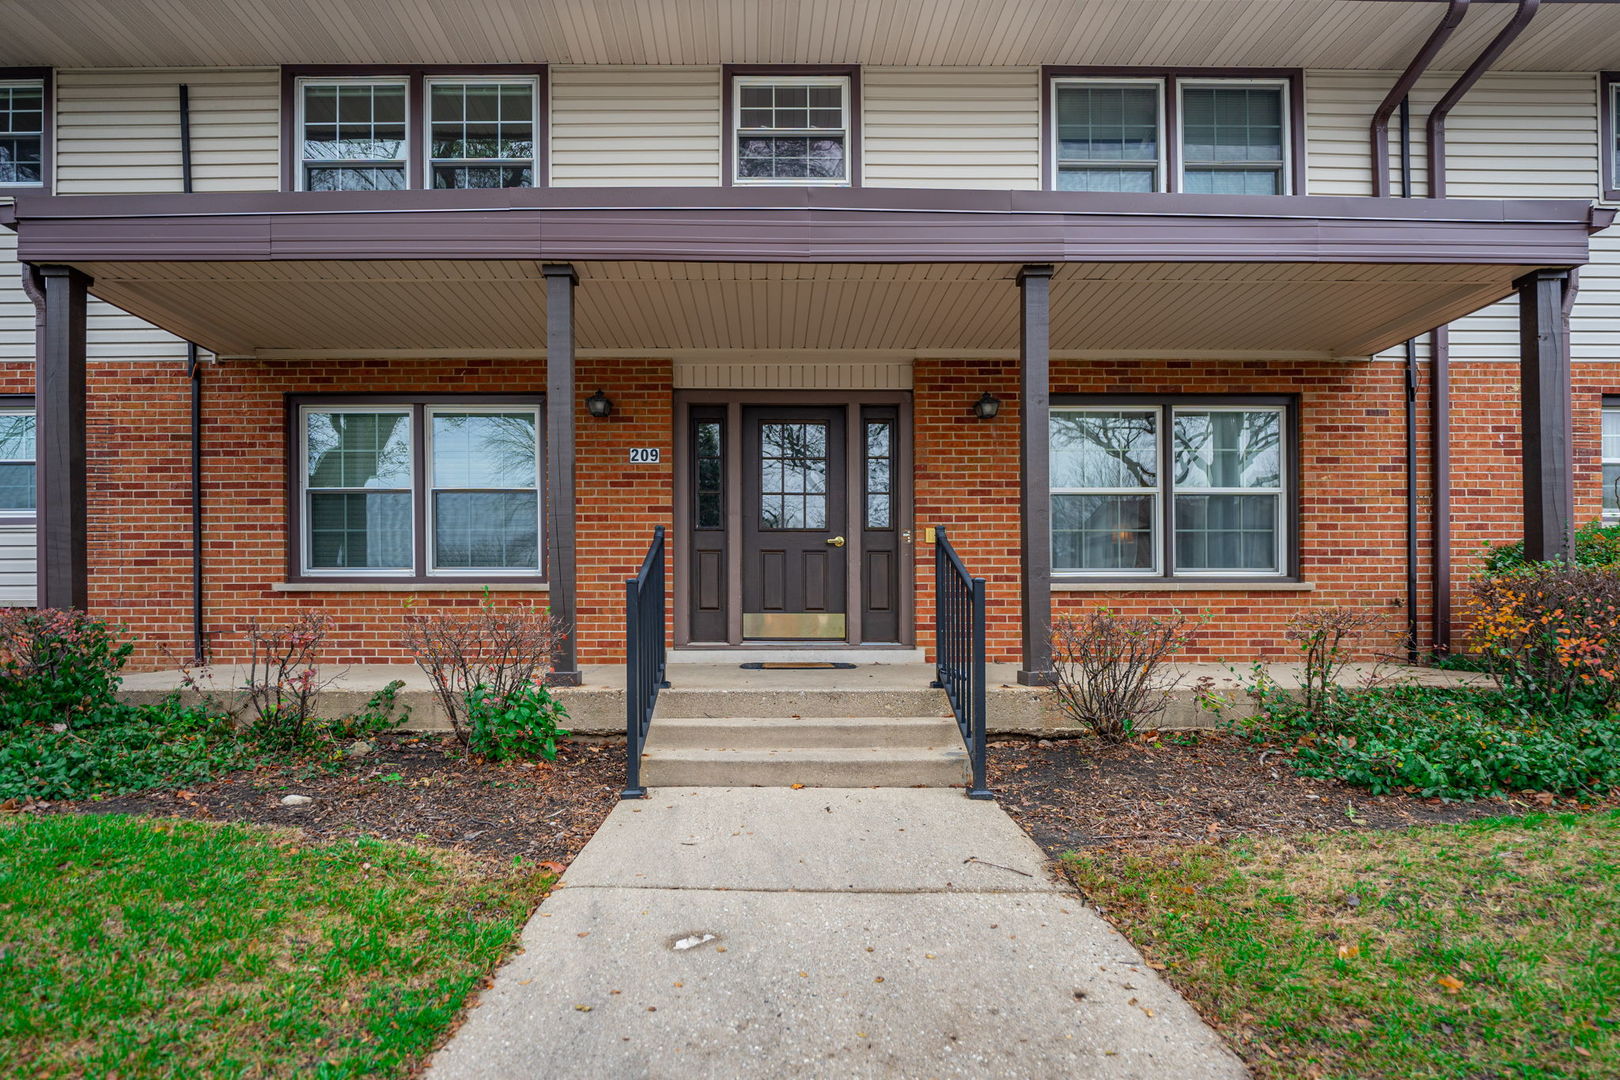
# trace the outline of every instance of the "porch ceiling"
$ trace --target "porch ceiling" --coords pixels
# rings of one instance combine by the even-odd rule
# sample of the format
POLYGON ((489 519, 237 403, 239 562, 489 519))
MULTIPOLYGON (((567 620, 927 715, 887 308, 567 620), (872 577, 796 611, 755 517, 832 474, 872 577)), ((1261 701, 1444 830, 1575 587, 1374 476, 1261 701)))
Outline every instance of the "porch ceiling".
MULTIPOLYGON (((322 0, 51 0, 0 0, 0 65, 54 65, 59 67, 265 65, 284 63, 492 63, 621 64, 827 63, 1026 66, 1040 64, 1327 67, 1399 70, 1436 22, 1444 4, 1401 0, 863 0, 480 0, 474 19, 465 0, 322 0)), ((1543 12, 1495 66, 1507 70, 1594 70, 1613 65, 1620 6, 1543 0, 1543 12)), ((1459 70, 1513 14, 1513 5, 1479 0, 1437 60, 1437 70, 1459 70)))
MULTIPOLYGON (((1005 353, 1018 347, 1016 263, 799 264, 577 261, 577 342, 580 349, 633 352, 672 350, 805 350, 1005 353)), ((342 261, 81 263, 96 296, 225 356, 541 353, 545 337, 545 293, 540 262, 528 260, 378 260, 342 261)), ((1082 354, 1367 356, 1507 295, 1524 266, 1315 263, 1075 263, 1059 264, 1052 283, 1052 348, 1082 354)))

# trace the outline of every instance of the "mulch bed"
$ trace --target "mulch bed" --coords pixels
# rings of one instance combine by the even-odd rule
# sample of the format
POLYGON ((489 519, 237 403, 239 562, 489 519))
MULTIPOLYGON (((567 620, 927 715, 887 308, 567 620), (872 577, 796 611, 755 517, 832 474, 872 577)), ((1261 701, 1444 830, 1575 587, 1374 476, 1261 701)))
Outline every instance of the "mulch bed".
POLYGON ((1449 803, 1406 795, 1376 796, 1338 781, 1310 779, 1296 775, 1278 750, 1265 751, 1228 733, 1202 733, 1183 744, 1162 736, 1111 746, 1094 739, 992 744, 989 749, 989 782, 1000 803, 1054 858, 1066 851, 1112 846, 1156 846, 1215 842, 1238 835, 1285 835, 1310 831, 1396 828, 1463 821, 1547 808, 1550 799, 1530 796, 1449 803))
POLYGON ((52 804, 52 812, 147 814, 296 827, 316 839, 365 836, 432 845, 504 860, 567 865, 611 810, 623 785, 623 746, 565 740, 554 763, 481 764, 452 754, 443 736, 384 736, 370 755, 329 765, 278 765, 240 773, 184 792, 151 792, 108 799, 52 804), (300 808, 280 805, 283 795, 307 795, 313 802, 300 808))

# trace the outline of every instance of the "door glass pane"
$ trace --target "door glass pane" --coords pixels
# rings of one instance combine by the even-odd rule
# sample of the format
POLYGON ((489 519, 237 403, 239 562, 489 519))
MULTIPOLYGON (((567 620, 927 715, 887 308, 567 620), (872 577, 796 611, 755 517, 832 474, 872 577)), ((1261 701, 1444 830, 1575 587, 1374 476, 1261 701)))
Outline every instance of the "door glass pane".
POLYGON ((887 421, 872 421, 865 425, 865 477, 866 499, 865 527, 869 529, 886 529, 892 526, 891 510, 893 469, 892 424, 887 421))
POLYGON ((1277 543, 1280 496, 1275 494, 1178 494, 1175 499, 1175 545, 1177 570, 1218 571, 1243 570, 1262 572, 1279 571, 1277 543))
POLYGON ((760 424, 760 528, 824 530, 827 520, 828 424, 816 422, 770 422, 760 424))
POLYGON ((1059 571, 1133 571, 1152 570, 1155 564, 1153 535, 1156 497, 1149 494, 1133 495, 1056 495, 1053 499, 1053 567, 1059 571))
POLYGON ((703 420, 694 424, 694 522, 698 529, 719 529, 724 525, 722 426, 720 421, 703 420))

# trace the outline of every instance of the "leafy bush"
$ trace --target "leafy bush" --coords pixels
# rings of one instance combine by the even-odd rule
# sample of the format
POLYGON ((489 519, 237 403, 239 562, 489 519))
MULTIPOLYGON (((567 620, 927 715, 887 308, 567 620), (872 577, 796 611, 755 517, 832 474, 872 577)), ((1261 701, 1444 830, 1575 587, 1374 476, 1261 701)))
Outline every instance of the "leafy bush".
POLYGON ((1620 700, 1620 567, 1574 566, 1554 563, 1532 566, 1474 581, 1464 609, 1471 623, 1467 645, 1479 664, 1505 689, 1535 705, 1556 711, 1576 706, 1602 714, 1620 700))
POLYGON ((406 685, 404 680, 391 681, 371 695, 362 709, 351 715, 334 720, 324 728, 335 739, 363 739, 398 728, 407 722, 411 713, 411 706, 398 702, 398 694, 406 685))
POLYGON ((468 749, 492 761, 503 761, 511 758, 555 760, 558 738, 568 735, 568 731, 559 727, 559 721, 568 719, 566 709, 543 684, 530 684, 500 696, 479 685, 467 693, 465 704, 469 725, 468 749))
POLYGON ((1078 616, 1055 619, 1052 632, 1054 687, 1061 710, 1089 728, 1103 740, 1118 743, 1137 731, 1149 729, 1166 707, 1177 673, 1167 664, 1170 657, 1185 648, 1196 635, 1197 621, 1178 613, 1165 617, 1122 616, 1106 608, 1096 608, 1078 616))
POLYGON ((231 717, 199 705, 184 706, 176 694, 161 704, 135 707, 120 706, 100 711, 71 728, 58 724, 32 724, 11 733, 0 744, 0 800, 58 800, 124 794, 155 788, 183 787, 253 763, 252 747, 238 735, 231 717))
POLYGON ((1354 690, 1341 693, 1331 729, 1326 731, 1297 699, 1267 698, 1254 730, 1260 737, 1293 742, 1294 767, 1303 775, 1339 779, 1379 795, 1400 790, 1432 798, 1469 799, 1521 791, 1593 794, 1620 788, 1620 716, 1576 710, 1551 715, 1499 691, 1428 687, 1401 687, 1378 690, 1354 690))
POLYGON ((14 731, 30 725, 64 725, 71 730, 116 712, 120 673, 133 646, 120 638, 120 628, 81 612, 64 610, 0 608, 0 732, 14 731))
POLYGON ((498 609, 487 591, 478 607, 469 614, 406 614, 406 643, 417 663, 427 675, 460 743, 469 745, 470 716, 468 703, 475 695, 507 702, 546 677, 568 632, 564 622, 546 610, 530 606, 498 609))
MULTIPOLYGON (((1574 563, 1579 566, 1594 567, 1620 567, 1620 524, 1605 526, 1601 519, 1595 519, 1575 532, 1574 563)), ((1489 577, 1513 572, 1527 566, 1524 555, 1524 544, 1519 542, 1487 548, 1484 555, 1484 573, 1489 577)))

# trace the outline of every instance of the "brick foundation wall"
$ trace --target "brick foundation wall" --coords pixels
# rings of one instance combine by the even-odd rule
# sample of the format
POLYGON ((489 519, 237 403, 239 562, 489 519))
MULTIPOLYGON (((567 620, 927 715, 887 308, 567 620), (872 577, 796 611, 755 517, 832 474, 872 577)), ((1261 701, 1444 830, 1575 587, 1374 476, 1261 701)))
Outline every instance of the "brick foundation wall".
MULTIPOLYGON (((1300 607, 1334 603, 1371 604, 1390 611, 1393 645, 1404 622, 1404 441, 1400 364, 1177 361, 1111 363, 1055 361, 1053 392, 1299 394, 1302 468, 1302 563, 1312 592, 1260 591, 1057 593, 1057 613, 1099 604, 1137 613, 1211 612, 1195 654, 1238 661, 1286 654, 1282 625, 1300 607)), ((403 662, 402 605, 414 596, 417 611, 478 604, 477 593, 408 589, 384 592, 281 593, 287 546, 284 394, 371 391, 407 393, 540 393, 544 364, 530 360, 222 363, 205 374, 206 614, 216 659, 240 659, 248 619, 280 620, 303 608, 324 611, 333 619, 329 663, 403 662)), ((91 365, 89 419, 91 608, 127 624, 140 641, 132 670, 169 666, 191 650, 187 384, 177 364, 133 361, 91 365)), ((581 360, 578 375, 578 595, 580 661, 589 664, 622 660, 622 583, 637 567, 655 526, 672 522, 672 390, 668 359, 581 360), (581 402, 600 385, 615 402, 611 419, 590 418, 581 402), (630 466, 627 451, 642 446, 660 448, 661 464, 630 466)), ((916 524, 946 526, 972 569, 988 578, 991 659, 1016 662, 1019 648, 1016 361, 918 360, 914 368, 916 524), (999 418, 983 422, 972 415, 971 404, 986 389, 1004 401, 999 418)), ((1517 368, 1505 363, 1453 362, 1454 575, 1460 595, 1482 544, 1516 538, 1519 519, 1517 368)), ((1599 411, 1603 394, 1620 393, 1620 365, 1576 365, 1576 457, 1579 519, 1598 515, 1599 411)), ((1420 398, 1420 529, 1425 633, 1430 612, 1428 382, 1425 369, 1420 398)), ((915 567, 920 639, 931 625, 932 548, 918 543, 915 567)), ((31 393, 33 372, 25 365, 0 366, 0 393, 31 393)), ((496 604, 545 603, 545 593, 495 593, 496 604)))

